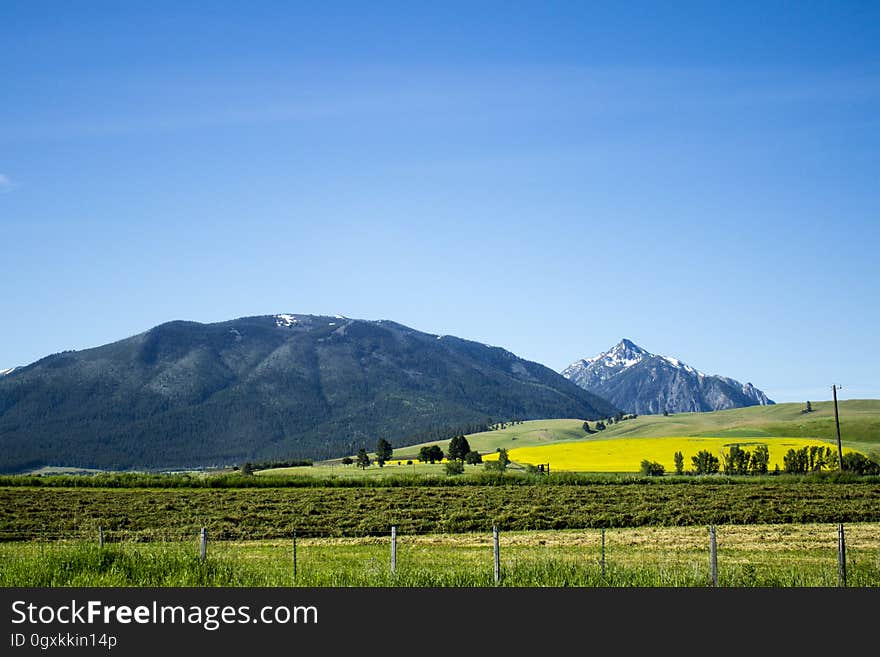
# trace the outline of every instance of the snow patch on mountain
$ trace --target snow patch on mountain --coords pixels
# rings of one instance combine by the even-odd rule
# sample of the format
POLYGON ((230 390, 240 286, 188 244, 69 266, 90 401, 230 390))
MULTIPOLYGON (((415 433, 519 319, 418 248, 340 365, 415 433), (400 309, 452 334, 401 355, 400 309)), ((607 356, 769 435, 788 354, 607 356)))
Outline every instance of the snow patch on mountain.
POLYGON ((672 357, 664 356, 660 356, 663 360, 675 367, 696 375, 702 377, 706 376, 704 373, 699 371, 676 358, 672 357))

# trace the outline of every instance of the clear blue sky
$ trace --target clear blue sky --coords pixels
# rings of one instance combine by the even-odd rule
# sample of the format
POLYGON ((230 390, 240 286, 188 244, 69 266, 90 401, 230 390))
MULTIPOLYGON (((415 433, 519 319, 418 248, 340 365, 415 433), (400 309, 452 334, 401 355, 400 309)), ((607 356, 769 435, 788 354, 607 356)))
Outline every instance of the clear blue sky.
POLYGON ((0 5, 2 80, 0 92, 0 368, 26 364, 52 352, 100 345, 175 319, 211 322, 249 315, 293 312, 395 320, 414 328, 487 342, 558 370, 628 337, 650 351, 675 356, 704 371, 752 382, 777 401, 829 400, 831 383, 844 384, 841 398, 880 397, 878 258, 880 230, 880 4, 872 2, 634 3, 543 2, 351 3, 7 2, 0 5))

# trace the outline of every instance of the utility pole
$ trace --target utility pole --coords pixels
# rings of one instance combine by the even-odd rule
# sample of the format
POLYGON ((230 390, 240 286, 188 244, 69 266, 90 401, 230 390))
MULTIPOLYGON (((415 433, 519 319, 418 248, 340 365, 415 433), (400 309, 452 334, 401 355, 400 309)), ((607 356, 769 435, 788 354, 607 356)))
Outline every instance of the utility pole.
POLYGON ((834 407, 838 454, 840 471, 844 470, 842 451, 838 409, 837 394, 837 387, 835 383, 832 387, 834 407))

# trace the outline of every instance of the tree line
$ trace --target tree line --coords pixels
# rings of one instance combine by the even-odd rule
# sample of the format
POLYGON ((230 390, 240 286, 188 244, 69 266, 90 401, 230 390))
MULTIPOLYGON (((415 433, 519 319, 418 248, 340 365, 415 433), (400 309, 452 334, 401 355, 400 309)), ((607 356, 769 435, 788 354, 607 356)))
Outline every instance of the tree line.
POLYGON ((618 412, 615 416, 611 416, 595 422, 595 427, 591 427, 590 422, 585 420, 582 426, 585 433, 590 434, 594 434, 605 429, 613 424, 622 422, 628 420, 637 418, 639 414, 625 414, 622 412, 618 412))
MULTIPOLYGON (((452 475, 463 474, 465 464, 476 465, 483 463, 482 453, 472 449, 465 435, 459 434, 451 439, 446 452, 437 444, 420 447, 418 458, 420 462, 433 464, 441 462, 446 458, 446 473, 452 475)), ((347 466, 356 463, 358 467, 365 469, 375 462, 380 468, 393 458, 393 448, 390 442, 381 437, 377 443, 373 458, 362 446, 355 457, 345 457, 340 461, 347 466)), ((485 463, 486 470, 503 472, 510 462, 506 448, 498 448, 499 459, 485 463)))
MULTIPOLYGON (((701 450, 695 455, 691 457, 692 469, 685 471, 685 460, 681 451, 674 452, 675 475, 708 475, 722 473, 728 475, 769 475, 769 448, 763 444, 758 444, 752 452, 734 444, 719 457, 706 450, 701 450)), ((777 463, 772 474, 805 474, 813 472, 840 470, 839 458, 832 448, 814 445, 789 449, 784 456, 782 470, 777 463)), ((850 452, 843 455, 842 470, 862 475, 880 474, 880 465, 858 452, 850 452)), ((641 463, 640 470, 642 474, 649 476, 660 476, 665 474, 665 467, 660 463, 644 459, 641 463)))

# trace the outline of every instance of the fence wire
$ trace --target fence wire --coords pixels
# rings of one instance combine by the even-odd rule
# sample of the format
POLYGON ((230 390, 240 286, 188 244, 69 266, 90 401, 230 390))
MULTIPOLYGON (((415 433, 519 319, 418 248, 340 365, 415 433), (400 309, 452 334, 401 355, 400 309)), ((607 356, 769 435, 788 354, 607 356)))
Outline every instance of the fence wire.
POLYGON ((83 528, 73 531, 57 527, 31 527, 24 531, 0 528, 0 582, 4 585, 64 585, 64 581, 105 581, 129 577, 140 584, 370 586, 776 586, 880 586, 880 525, 875 523, 846 525, 736 525, 567 530, 499 531, 497 543, 491 529, 482 533, 402 535, 396 528, 385 536, 341 537, 277 537, 259 540, 244 540, 212 534, 210 528, 83 528), (841 551, 839 531, 842 526, 846 534, 845 551, 841 551))

